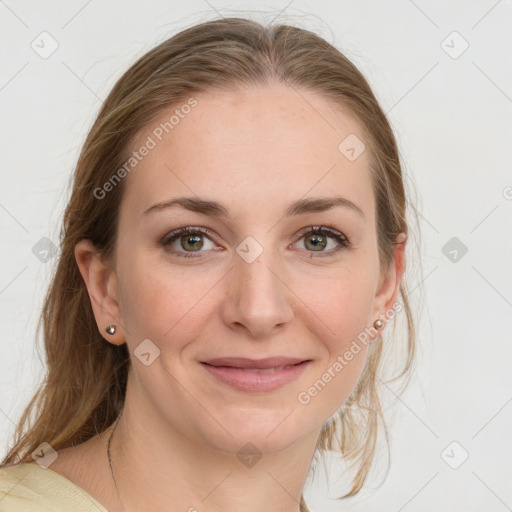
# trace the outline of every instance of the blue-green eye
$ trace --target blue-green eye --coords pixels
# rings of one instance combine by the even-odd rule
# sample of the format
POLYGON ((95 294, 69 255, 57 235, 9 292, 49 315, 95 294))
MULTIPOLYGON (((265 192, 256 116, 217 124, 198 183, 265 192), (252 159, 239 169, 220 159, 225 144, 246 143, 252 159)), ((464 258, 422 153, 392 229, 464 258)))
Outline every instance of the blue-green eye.
POLYGON ((301 235, 301 240, 304 239, 304 247, 308 248, 313 248, 312 252, 320 253, 319 256, 328 256, 350 246, 350 243, 345 235, 331 228, 320 226, 314 226, 309 228, 306 232, 301 235), (334 240, 338 246, 328 250, 324 250, 329 244, 329 239, 334 240))
POLYGON ((203 238, 206 238, 210 243, 209 247, 207 243, 205 248, 209 249, 213 248, 213 243, 209 238, 210 231, 204 228, 187 227, 183 227, 172 232, 163 239, 161 243, 166 248, 170 246, 169 252, 180 257, 201 257, 193 253, 203 252, 205 251, 201 251, 205 245, 203 238), (177 250, 173 245, 176 240, 180 248, 177 250))
MULTIPOLYGON (((213 234, 209 229, 189 226, 177 229, 164 237, 160 243, 172 254, 179 257, 192 258, 202 257, 200 253, 204 252, 209 249, 214 249, 213 234)), ((349 247, 350 243, 346 236, 338 231, 328 227, 322 226, 310 226, 301 232, 299 240, 305 239, 303 246, 307 249, 313 248, 310 252, 316 256, 329 256, 342 250, 349 247), (335 241, 337 247, 328 250, 324 250, 328 245, 329 239, 335 241)))

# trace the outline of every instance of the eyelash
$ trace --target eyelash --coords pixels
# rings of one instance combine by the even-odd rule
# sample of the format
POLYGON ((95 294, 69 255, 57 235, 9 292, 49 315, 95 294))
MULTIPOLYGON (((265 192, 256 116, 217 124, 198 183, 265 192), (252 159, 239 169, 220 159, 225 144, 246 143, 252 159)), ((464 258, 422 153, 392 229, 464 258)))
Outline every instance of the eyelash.
MULTIPOLYGON (((342 250, 350 248, 351 244, 345 235, 331 228, 324 226, 311 226, 303 230, 299 235, 300 237, 297 241, 310 234, 321 234, 334 239, 339 243, 339 247, 329 251, 319 251, 317 257, 323 257, 330 256, 335 254, 342 250)), ((168 246, 177 239, 184 235, 204 235, 213 240, 216 238, 208 228, 188 227, 183 227, 171 232, 162 239, 160 243, 164 248, 168 246)), ((179 257, 192 258, 203 257, 192 252, 178 251, 173 249, 168 251, 179 257)), ((317 251, 307 251, 313 253, 317 251)), ((205 251, 196 251, 199 253, 205 251)))

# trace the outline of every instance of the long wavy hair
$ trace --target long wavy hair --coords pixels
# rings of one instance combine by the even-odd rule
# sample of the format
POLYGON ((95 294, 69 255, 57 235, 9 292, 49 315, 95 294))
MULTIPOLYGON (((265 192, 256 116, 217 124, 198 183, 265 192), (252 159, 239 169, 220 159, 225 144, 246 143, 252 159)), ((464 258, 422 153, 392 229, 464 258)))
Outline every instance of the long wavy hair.
MULTIPOLYGON (((363 128, 371 157, 372 184, 376 200, 377 232, 381 265, 389 264, 397 235, 408 230, 404 181, 396 139, 389 123, 366 79, 347 57, 319 36, 307 30, 283 24, 265 26, 255 21, 234 17, 208 21, 191 27, 164 41, 137 60, 117 82, 104 102, 82 148, 74 174, 71 195, 65 211, 60 234, 60 253, 53 278, 46 295, 37 330, 42 328, 47 367, 43 381, 22 414, 16 427, 13 444, 0 466, 32 461, 32 452, 45 441, 56 451, 79 444, 104 431, 114 422, 123 409, 130 359, 126 344, 118 346, 106 342, 98 330, 87 289, 79 271, 74 253, 75 246, 81 239, 89 239, 107 260, 112 257, 115 247, 119 210, 124 188, 124 179, 109 192, 108 200, 98 200, 93 191, 103 186, 131 155, 132 145, 138 134, 164 110, 190 96, 212 87, 228 89, 240 85, 282 83, 294 88, 304 88, 317 93, 331 103, 351 112, 363 128)), ((382 336, 369 345, 366 363, 355 389, 336 414, 323 427, 317 443, 315 457, 329 450, 338 450, 353 471, 350 490, 343 497, 354 495, 362 488, 373 463, 380 419, 388 436, 378 392, 383 351, 382 336)), ((401 280, 399 292, 406 324, 401 364, 391 380, 409 377, 415 349, 415 328, 405 280, 401 280)))

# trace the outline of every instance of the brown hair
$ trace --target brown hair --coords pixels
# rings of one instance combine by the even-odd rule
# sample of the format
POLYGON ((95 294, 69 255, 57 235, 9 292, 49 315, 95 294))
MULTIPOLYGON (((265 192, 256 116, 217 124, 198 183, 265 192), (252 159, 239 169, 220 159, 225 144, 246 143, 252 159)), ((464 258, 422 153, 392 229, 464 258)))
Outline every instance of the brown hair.
MULTIPOLYGON (((98 200, 92 191, 103 186, 130 156, 130 146, 142 129, 167 108, 189 96, 211 87, 223 88, 277 82, 314 91, 334 105, 349 109, 362 126, 370 148, 381 264, 389 264, 397 234, 408 231, 406 220, 406 200, 400 159, 394 134, 366 79, 342 53, 314 33, 288 25, 264 26, 254 21, 238 18, 224 18, 193 26, 166 40, 141 57, 116 83, 102 107, 85 141, 75 171, 71 196, 65 212, 60 237, 60 255, 54 277, 46 296, 38 327, 42 326, 47 368, 45 379, 24 411, 16 428, 14 445, 1 463, 31 462, 31 452, 45 441, 56 450, 79 444, 107 429, 121 412, 124 402, 130 359, 126 344, 119 346, 106 342, 98 330, 87 290, 74 257, 74 247, 81 239, 90 239, 104 259, 114 258, 119 210, 124 180, 112 189, 107 200, 98 200), (36 413, 31 426, 31 413, 36 413)), ((336 416, 324 425, 317 444, 317 453, 337 448, 356 470, 348 496, 358 493, 366 479, 374 456, 379 417, 385 426, 377 389, 383 346, 380 338, 370 345, 365 367, 356 387, 336 416)), ((414 324, 405 284, 402 280, 400 290, 407 326, 403 366, 393 380, 409 374, 415 348, 414 324)))

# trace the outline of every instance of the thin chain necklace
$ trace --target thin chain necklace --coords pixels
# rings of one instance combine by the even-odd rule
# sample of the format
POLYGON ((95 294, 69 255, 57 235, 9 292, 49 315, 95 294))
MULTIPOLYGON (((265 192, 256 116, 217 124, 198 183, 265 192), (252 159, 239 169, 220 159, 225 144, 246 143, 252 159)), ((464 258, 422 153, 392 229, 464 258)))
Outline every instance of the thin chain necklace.
POLYGON ((121 503, 123 511, 125 510, 124 504, 122 503, 114 474, 113 466, 112 465, 111 452, 110 450, 111 440, 115 430, 116 430, 121 414, 120 414, 115 421, 115 424, 113 429, 109 437, 107 445, 107 454, 113 480, 115 486, 119 501, 121 503))

